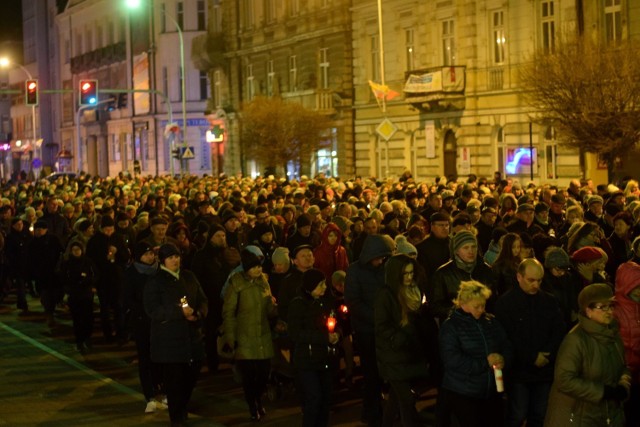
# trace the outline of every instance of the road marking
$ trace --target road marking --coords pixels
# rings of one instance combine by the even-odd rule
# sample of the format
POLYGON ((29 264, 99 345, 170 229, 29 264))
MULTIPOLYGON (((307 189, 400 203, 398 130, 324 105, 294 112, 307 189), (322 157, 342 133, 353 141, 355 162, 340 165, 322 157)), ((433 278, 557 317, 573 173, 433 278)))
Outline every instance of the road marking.
POLYGON ((142 401, 145 401, 144 396, 140 393, 101 374, 89 368, 73 359, 66 356, 58 352, 13 328, 0 321, 0 327, 20 339, 43 351, 69 365, 103 383, 111 386, 120 392, 134 397, 142 401))

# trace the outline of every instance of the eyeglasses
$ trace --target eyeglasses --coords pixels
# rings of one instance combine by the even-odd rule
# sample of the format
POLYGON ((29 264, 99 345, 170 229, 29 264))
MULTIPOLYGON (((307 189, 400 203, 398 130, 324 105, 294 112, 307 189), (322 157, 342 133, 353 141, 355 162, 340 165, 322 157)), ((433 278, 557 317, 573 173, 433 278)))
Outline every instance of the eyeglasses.
POLYGON ((614 308, 614 304, 608 304, 604 305, 597 305, 592 307, 592 309, 604 311, 604 312, 608 311, 612 311, 614 308))

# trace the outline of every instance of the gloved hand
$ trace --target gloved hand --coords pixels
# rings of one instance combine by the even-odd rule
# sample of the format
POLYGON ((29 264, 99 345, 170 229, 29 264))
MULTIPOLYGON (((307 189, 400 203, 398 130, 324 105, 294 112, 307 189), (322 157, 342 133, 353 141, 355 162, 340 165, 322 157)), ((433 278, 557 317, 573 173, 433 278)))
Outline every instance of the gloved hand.
POLYGON ((628 395, 627 389, 621 385, 617 385, 616 387, 613 387, 605 385, 604 388, 603 400, 613 400, 620 403, 627 399, 628 395))

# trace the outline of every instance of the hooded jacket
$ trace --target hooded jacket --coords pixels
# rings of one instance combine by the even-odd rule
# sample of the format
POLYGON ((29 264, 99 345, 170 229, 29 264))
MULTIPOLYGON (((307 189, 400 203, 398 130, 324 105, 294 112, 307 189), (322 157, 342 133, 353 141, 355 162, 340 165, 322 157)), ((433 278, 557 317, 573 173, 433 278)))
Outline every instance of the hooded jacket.
POLYGON ((618 268, 616 276, 616 302, 614 313, 619 322, 620 330, 620 334, 624 345, 626 362, 632 374, 632 379, 637 385, 640 381, 640 303, 633 300, 629 297, 630 292, 635 288, 640 286, 640 265, 631 261, 623 264, 618 268))
POLYGON ((331 277, 334 272, 338 270, 346 271, 349 265, 346 249, 341 246, 342 237, 342 233, 338 226, 333 223, 329 223, 323 230, 320 245, 313 250, 315 262, 313 267, 323 272, 326 278, 327 287, 331 290, 331 277), (336 233, 338 237, 336 242, 332 245, 328 243, 328 236, 331 231, 336 233))
POLYGON ((358 260, 350 265, 347 271, 345 286, 345 301, 351 314, 352 329, 357 334, 366 334, 373 338, 374 330, 374 312, 375 300, 379 290, 385 285, 384 272, 384 263, 376 267, 371 264, 373 259, 390 257, 395 249, 393 240, 387 236, 379 235, 370 235, 365 238, 362 251, 358 260))

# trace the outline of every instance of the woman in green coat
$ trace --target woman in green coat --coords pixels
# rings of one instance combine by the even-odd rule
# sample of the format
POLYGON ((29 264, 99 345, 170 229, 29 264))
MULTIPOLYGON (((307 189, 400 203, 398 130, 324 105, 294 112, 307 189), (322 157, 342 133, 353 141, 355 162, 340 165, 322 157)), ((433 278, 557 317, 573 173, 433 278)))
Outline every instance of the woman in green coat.
POLYGON ((565 337, 558 352, 553 383, 549 398, 545 427, 557 427, 576 426, 583 427, 624 426, 624 417, 622 403, 627 399, 630 386, 630 375, 625 365, 624 350, 617 325, 613 315, 613 293, 611 287, 605 284, 592 284, 585 287, 577 297, 580 309, 579 322, 565 337))

